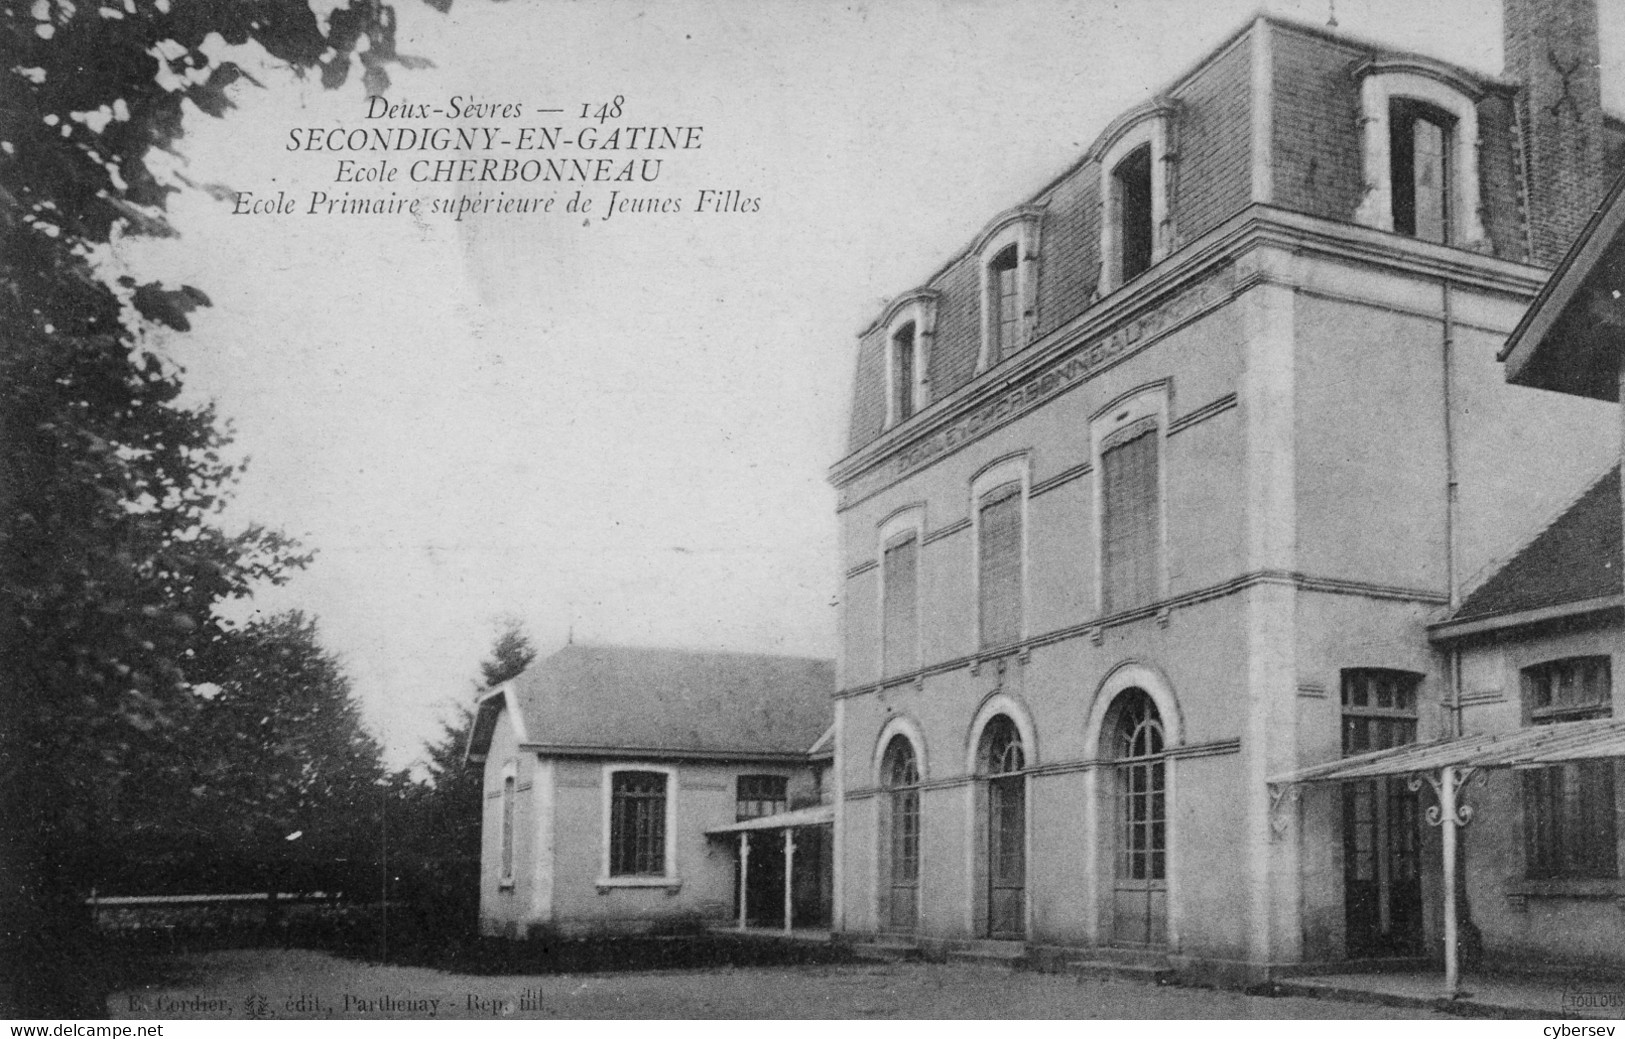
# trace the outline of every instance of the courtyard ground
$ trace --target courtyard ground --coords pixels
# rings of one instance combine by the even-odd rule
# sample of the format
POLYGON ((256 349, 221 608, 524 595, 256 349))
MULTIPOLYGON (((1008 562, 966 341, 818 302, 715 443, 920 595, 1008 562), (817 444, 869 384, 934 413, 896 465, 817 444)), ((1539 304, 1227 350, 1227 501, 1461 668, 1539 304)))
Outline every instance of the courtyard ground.
POLYGON ((862 1018, 1215 1019, 1411 1019, 1440 1016, 1426 1011, 1313 998, 1252 996, 1243 993, 1037 973, 971 964, 894 963, 491 977, 448 973, 421 967, 378 966, 312 951, 289 949, 242 949, 183 955, 164 964, 164 981, 115 992, 107 1006, 114 1018, 330 1018, 349 1019, 419 1018, 576 1019, 862 1018))

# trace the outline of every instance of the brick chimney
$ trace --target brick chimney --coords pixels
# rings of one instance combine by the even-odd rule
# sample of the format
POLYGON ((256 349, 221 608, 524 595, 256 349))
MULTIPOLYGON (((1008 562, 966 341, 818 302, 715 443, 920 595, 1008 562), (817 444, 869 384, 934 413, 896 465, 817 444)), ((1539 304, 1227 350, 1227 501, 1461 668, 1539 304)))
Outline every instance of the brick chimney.
POLYGON ((1607 185, 1604 157, 1597 0, 1503 0, 1504 74, 1524 85, 1520 100, 1525 149, 1532 263, 1554 267, 1567 251, 1601 199, 1607 185))

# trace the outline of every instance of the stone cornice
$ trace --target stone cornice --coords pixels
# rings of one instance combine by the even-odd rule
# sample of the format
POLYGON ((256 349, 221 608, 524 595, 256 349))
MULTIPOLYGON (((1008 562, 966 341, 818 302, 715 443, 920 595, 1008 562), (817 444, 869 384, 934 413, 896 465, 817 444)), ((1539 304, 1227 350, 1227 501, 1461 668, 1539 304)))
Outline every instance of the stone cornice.
POLYGON ((1437 281, 1519 299, 1532 298, 1547 278, 1544 269, 1358 226, 1254 204, 1160 264, 1128 290, 1114 293, 1020 352, 937 401, 914 418, 890 430, 832 466, 827 477, 841 492, 843 510, 1012 420, 1056 394, 1080 384, 1262 281, 1298 286, 1297 264, 1306 258, 1369 266, 1419 279, 1437 281), (941 448, 919 455, 919 448, 990 406, 999 411, 941 448), (1060 385, 1027 395, 1027 385, 1047 378, 1060 385), (1267 262, 1259 254, 1273 250, 1285 255, 1286 262, 1267 262), (1001 406, 1001 398, 1021 390, 1020 399, 1001 406), (859 493, 850 485, 862 476, 870 476, 859 493), (890 463, 891 472, 875 477, 874 471, 890 463))

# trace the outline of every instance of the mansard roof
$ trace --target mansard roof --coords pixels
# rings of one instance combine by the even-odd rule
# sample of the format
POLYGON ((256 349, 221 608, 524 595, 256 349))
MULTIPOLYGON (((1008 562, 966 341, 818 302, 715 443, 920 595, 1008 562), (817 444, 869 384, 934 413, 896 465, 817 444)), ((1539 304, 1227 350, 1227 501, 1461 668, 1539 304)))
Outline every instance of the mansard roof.
MULTIPOLYGON (((1359 79, 1362 72, 1403 71, 1449 84, 1478 105, 1483 228, 1492 256, 1519 261, 1526 259, 1513 109, 1516 85, 1500 77, 1287 19, 1261 14, 1242 25, 1142 103, 1116 115, 1059 173, 966 236, 965 244, 917 286, 887 302, 859 334, 846 450, 850 456, 895 428, 917 428, 918 421, 887 423, 884 335, 888 317, 924 293, 934 301, 934 327, 923 380, 930 390, 922 415, 988 370, 983 344, 981 246, 1011 220, 1031 221, 1038 254, 1022 290, 1026 344, 1043 344, 1116 291, 1102 275, 1102 160, 1115 140, 1149 118, 1166 120, 1164 256, 1173 257, 1258 201, 1258 183, 1270 184, 1264 203, 1281 210, 1353 225, 1366 195, 1360 162, 1359 79), (1269 149, 1253 148, 1255 90, 1267 91, 1269 149), (1270 75, 1262 80, 1253 64, 1252 34, 1258 26, 1269 29, 1270 75), (1271 175, 1260 179, 1252 166, 1267 154, 1271 175)), ((1011 364, 1019 351, 1002 353, 1001 364, 1011 364)))

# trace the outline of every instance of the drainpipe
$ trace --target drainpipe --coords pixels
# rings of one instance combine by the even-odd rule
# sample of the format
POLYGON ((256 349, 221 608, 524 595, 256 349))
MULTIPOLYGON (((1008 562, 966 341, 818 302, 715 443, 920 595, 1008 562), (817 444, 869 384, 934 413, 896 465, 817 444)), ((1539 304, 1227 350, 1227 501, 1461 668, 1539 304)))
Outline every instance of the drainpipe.
POLYGON ((1450 610, 1454 611, 1460 604, 1457 582, 1457 534, 1458 478, 1454 448, 1453 407, 1453 357, 1455 341, 1455 325, 1453 313, 1453 294, 1451 284, 1446 280, 1442 286, 1442 304, 1443 320, 1442 353, 1443 374, 1442 389, 1444 411, 1443 422, 1447 490, 1446 529, 1446 572, 1450 610))
MULTIPOLYGON (((1452 614, 1461 606, 1457 575, 1458 533, 1458 475, 1456 466, 1453 409, 1453 358, 1455 342, 1455 325, 1453 311, 1453 288, 1448 280, 1442 283, 1442 365, 1443 426, 1446 473, 1446 573, 1449 609, 1452 614)), ((1460 647, 1453 644, 1448 657, 1451 736, 1463 735, 1460 647)))

